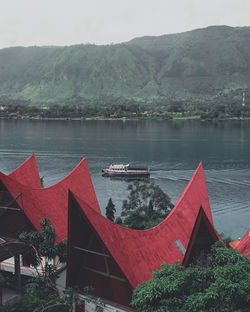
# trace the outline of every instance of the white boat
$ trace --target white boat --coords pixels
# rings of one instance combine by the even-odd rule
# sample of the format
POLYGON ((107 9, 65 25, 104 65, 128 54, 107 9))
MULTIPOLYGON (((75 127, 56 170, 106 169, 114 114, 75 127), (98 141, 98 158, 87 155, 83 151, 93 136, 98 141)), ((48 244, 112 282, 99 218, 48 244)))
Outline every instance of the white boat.
POLYGON ((123 164, 119 164, 113 165, 113 164, 108 167, 109 168, 102 169, 103 175, 104 176, 108 176, 115 177, 113 176, 122 177, 148 177, 150 174, 150 169, 147 167, 136 166, 132 166, 129 164, 125 165, 123 164))

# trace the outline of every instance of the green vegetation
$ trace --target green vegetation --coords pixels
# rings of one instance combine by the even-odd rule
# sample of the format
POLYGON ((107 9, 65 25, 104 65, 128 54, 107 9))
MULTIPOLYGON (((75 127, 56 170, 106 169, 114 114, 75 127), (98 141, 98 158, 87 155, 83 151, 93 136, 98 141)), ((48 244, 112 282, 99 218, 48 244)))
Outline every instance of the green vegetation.
POLYGON ((234 312, 245 312, 249 311, 250 299, 250 262, 248 258, 237 251, 233 249, 227 249, 219 241, 211 247, 211 252, 207 258, 207 262, 206 266, 192 266, 185 268, 179 262, 172 265, 162 265, 161 270, 153 272, 152 279, 139 285, 135 290, 133 294, 132 304, 136 309, 137 312, 178 312, 234 312))
POLYGON ((24 290, 24 295, 14 304, 10 306, 9 305, 0 307, 0 312, 43 312, 68 312, 75 311, 75 306, 83 302, 80 298, 77 292, 72 290, 71 288, 66 289, 65 292, 61 292, 59 293, 56 289, 52 287, 48 278, 43 278, 39 275, 38 277, 31 279, 26 286, 24 290))
POLYGON ((81 106, 77 105, 69 105, 71 106, 63 105, 52 105, 48 107, 25 106, 21 105, 13 106, 11 105, 7 108, 1 111, 0 112, 0 117, 13 118, 78 118, 76 119, 96 117, 103 118, 123 118, 121 117, 133 118, 143 116, 145 108, 136 104, 130 103, 126 103, 126 104, 106 106, 86 105, 81 106))
POLYGON ((173 205, 168 195, 162 191, 162 189, 157 185, 153 183, 149 183, 148 181, 136 181, 128 185, 129 194, 128 199, 123 201, 122 210, 121 216, 123 217, 123 221, 120 217, 116 219, 116 223, 120 225, 134 229, 138 229, 142 230, 145 229, 150 228, 160 223, 166 217, 173 207, 173 205))
POLYGON ((125 43, 105 46, 87 45, 80 45, 65 47, 31 47, 27 48, 19 47, 0 50, 0 105, 48 106, 54 104, 70 106, 75 105, 82 107, 86 105, 93 106, 128 105, 126 103, 135 103, 139 105, 167 106, 177 102, 187 105, 236 105, 241 103, 242 89, 250 86, 250 48, 248 43, 250 39, 250 27, 237 27, 218 26, 199 29, 183 33, 156 37, 147 37, 137 38, 125 43))
POLYGON ((114 215, 116 211, 115 206, 113 203, 112 198, 110 198, 106 207, 106 216, 109 220, 114 221, 115 217, 114 215))
POLYGON ((131 103, 107 106, 85 105, 81 106, 77 105, 52 105, 46 108, 42 107, 18 105, 14 106, 11 105, 0 111, 0 118, 29 119, 67 119, 65 120, 76 119, 80 120, 83 119, 120 119, 124 118, 131 119, 156 119, 160 120, 181 119, 221 120, 236 118, 250 118, 250 105, 243 107, 241 104, 233 105, 220 104, 216 105, 212 104, 196 105, 185 105, 180 102, 173 102, 172 104, 164 106, 155 105, 142 105, 131 103))
POLYGON ((41 228, 41 232, 24 232, 20 234, 19 239, 24 242, 36 248, 37 254, 32 247, 27 250, 23 255, 26 263, 36 267, 40 265, 38 255, 40 259, 44 258, 46 263, 45 266, 45 272, 47 276, 53 279, 56 271, 56 265, 49 264, 49 260, 54 260, 57 256, 60 262, 61 263, 65 263, 67 259, 67 243, 65 239, 57 245, 55 245, 56 237, 55 229, 51 225, 49 219, 45 218, 40 221, 41 228))

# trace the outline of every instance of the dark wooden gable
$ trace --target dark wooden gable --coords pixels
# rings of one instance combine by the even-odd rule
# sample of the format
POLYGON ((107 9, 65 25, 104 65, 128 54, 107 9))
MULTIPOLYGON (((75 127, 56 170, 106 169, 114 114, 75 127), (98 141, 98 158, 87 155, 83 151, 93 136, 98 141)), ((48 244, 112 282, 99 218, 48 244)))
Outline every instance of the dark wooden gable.
POLYGON ((202 261, 206 261, 206 256, 210 250, 212 244, 219 240, 220 238, 208 219, 202 207, 201 207, 198 214, 192 233, 190 238, 186 252, 182 263, 186 266, 190 264, 196 264, 198 257, 202 261))
POLYGON ((69 193, 69 205, 68 252, 67 283, 67 286, 76 286, 82 289, 85 287, 93 288, 91 294, 104 299, 124 305, 128 305, 131 299, 132 287, 101 239, 89 222, 81 208, 75 199, 72 193, 69 193))
POLYGON ((4 184, 0 180, 0 235, 14 238, 18 238, 20 233, 27 231, 34 231, 35 229, 25 214, 22 208, 18 202, 21 203, 21 199, 22 195, 21 193, 13 193, 8 191, 4 184))

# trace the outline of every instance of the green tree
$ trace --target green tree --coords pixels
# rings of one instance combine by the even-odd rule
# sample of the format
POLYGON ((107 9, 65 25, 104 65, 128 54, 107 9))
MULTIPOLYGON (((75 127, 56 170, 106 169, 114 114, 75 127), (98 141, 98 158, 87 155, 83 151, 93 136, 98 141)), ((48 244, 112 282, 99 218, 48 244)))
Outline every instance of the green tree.
POLYGON ((56 264, 52 265, 49 265, 49 260, 54 260, 57 256, 61 263, 65 263, 67 259, 67 244, 65 239, 57 245, 55 244, 56 238, 56 233, 54 228, 51 224, 49 219, 45 218, 40 221, 41 228, 41 232, 25 232, 21 233, 19 237, 21 241, 22 241, 30 245, 35 247, 37 254, 33 248, 28 249, 24 254, 25 261, 29 264, 33 265, 35 267, 39 266, 39 261, 38 256, 40 259, 44 258, 46 263, 45 268, 46 272, 51 278, 56 268, 56 264))
POLYGON ((115 216, 114 215, 116 211, 115 206, 113 203, 112 198, 109 198, 108 205, 107 203, 106 210, 106 216, 109 220, 114 221, 115 216))
POLYGON ((75 305, 82 304, 84 300, 80 299, 79 293, 70 288, 66 288, 64 292, 58 293, 56 289, 51 287, 51 285, 46 278, 37 277, 30 280, 25 288, 25 294, 10 308, 5 312, 46 312, 44 311, 52 312, 66 312, 75 311, 75 305))
POLYGON ((123 221, 123 225, 135 229, 143 229, 150 228, 156 225, 162 221, 166 217, 173 207, 173 205, 169 197, 159 186, 154 183, 150 183, 147 181, 136 181, 128 185, 129 194, 128 199, 123 201, 122 210, 122 217, 125 217, 123 221))
POLYGON ((24 290, 25 294, 11 307, 8 306, 7 309, 1 310, 0 311, 7 312, 46 312, 44 311, 53 312, 72 312, 77 310, 77 305, 83 305, 85 301, 91 303, 97 307, 92 311, 103 311, 104 303, 100 298, 93 297, 87 294, 92 288, 87 286, 80 290, 86 295, 84 299, 81 298, 79 294, 79 289, 73 289, 69 287, 62 291, 58 292, 58 291, 55 287, 51 287, 51 283, 50 283, 48 278, 42 278, 38 276, 38 277, 33 278, 29 281, 24 290))
POLYGON ((41 187, 44 188, 44 177, 40 177, 40 179, 41 187))
POLYGON ((212 247, 207 259, 207 264, 205 267, 199 266, 192 266, 186 268, 179 263, 175 263, 172 265, 162 265, 160 270, 153 272, 152 279, 139 285, 133 293, 132 304, 136 309, 137 312, 170 312, 174 311, 189 312, 233 312, 231 311, 245 312, 249 311, 250 297, 250 260, 245 256, 240 254, 234 249, 227 249, 221 242, 217 242, 212 247))
POLYGON ((123 225, 123 221, 122 221, 121 217, 118 217, 115 219, 115 223, 122 226, 123 225))

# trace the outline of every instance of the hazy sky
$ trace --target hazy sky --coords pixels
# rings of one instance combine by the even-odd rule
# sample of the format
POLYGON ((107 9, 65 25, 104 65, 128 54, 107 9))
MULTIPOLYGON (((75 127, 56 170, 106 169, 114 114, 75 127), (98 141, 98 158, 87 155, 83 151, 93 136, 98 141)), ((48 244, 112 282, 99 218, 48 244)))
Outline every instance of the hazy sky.
POLYGON ((84 43, 107 44, 127 41, 135 37, 150 35, 158 35, 181 32, 188 30, 214 25, 245 26, 250 26, 250 0, 0 0, 0 48, 13 46, 50 45, 68 45, 84 43))

